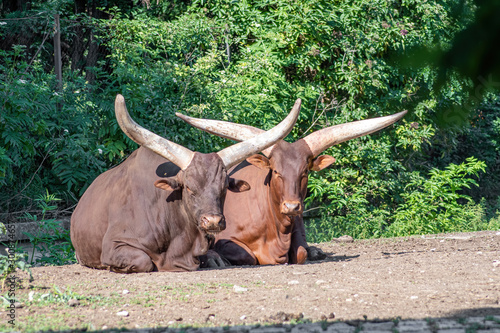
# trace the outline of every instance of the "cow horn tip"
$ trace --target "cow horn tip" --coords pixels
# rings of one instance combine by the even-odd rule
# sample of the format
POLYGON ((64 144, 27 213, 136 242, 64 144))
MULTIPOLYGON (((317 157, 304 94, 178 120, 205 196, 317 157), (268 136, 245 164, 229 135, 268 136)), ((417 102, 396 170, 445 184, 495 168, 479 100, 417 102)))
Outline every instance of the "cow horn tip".
POLYGON ((119 113, 120 114, 128 113, 126 106, 125 99, 123 95, 119 94, 117 94, 114 105, 115 109, 115 114, 118 118, 119 113))
POLYGON ((190 117, 187 116, 178 112, 175 113, 175 114, 178 118, 182 118, 181 119, 186 121, 186 120, 190 118, 190 117))
POLYGON ((397 118, 398 120, 404 117, 408 112, 408 110, 404 110, 402 111, 397 114, 397 118))

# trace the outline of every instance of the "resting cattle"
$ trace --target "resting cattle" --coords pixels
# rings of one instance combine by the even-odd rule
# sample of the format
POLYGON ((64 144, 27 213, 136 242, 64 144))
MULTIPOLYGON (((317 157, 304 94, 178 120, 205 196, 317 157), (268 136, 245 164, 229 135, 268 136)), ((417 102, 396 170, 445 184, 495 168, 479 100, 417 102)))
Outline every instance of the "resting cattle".
MULTIPOLYGON (((258 154, 252 156, 229 171, 229 175, 246 181, 251 187, 250 191, 238 193, 228 193, 224 206, 227 228, 217 235, 214 250, 233 265, 244 265, 298 263, 304 263, 308 257, 313 260, 321 258, 324 254, 318 248, 308 247, 305 237, 305 229, 303 221, 304 200, 306 195, 309 171, 320 171, 335 162, 335 158, 328 155, 317 156, 333 145, 378 131, 402 118, 407 112, 403 111, 394 115, 342 124, 322 129, 292 143, 286 142, 282 140, 258 154)), ((245 140, 259 134, 262 130, 249 126, 233 124, 214 120, 201 120, 178 114, 177 116, 194 126, 216 135, 238 141, 245 140)))
POLYGON ((118 166, 100 175, 90 186, 82 197, 71 218, 71 238, 79 264, 94 268, 107 269, 122 273, 158 271, 190 271, 199 268, 198 256, 207 253, 209 236, 225 229, 223 208, 226 190, 242 192, 249 189, 248 183, 228 176, 227 169, 286 136, 294 125, 300 109, 300 99, 285 120, 274 128, 262 135, 231 146, 216 153, 202 154, 173 143, 141 127, 131 119, 127 111, 123 96, 118 95, 115 102, 115 111, 118 122, 124 133, 141 146, 118 166))

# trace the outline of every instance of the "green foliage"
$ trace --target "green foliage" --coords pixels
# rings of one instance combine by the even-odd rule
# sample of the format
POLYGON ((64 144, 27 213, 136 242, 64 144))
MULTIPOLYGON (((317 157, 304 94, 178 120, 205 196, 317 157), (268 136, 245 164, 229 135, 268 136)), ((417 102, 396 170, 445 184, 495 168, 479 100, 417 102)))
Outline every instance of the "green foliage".
MULTIPOLYGON (((6 284, 17 284, 15 277, 13 280, 11 275, 18 269, 27 272, 32 280, 32 274, 30 269, 30 265, 26 264, 27 255, 17 250, 16 248, 12 247, 13 242, 9 242, 9 247, 6 248, 7 255, 0 255, 0 278, 1 290, 3 291, 6 284)), ((7 229, 4 224, 0 222, 0 235, 7 234, 7 229)))
MULTIPOLYGON (((37 197, 47 190, 62 199, 60 206, 67 207, 74 204, 97 175, 120 162, 137 146, 122 133, 114 118, 113 102, 117 93, 123 94, 133 118, 147 128, 173 141, 202 152, 218 151, 231 143, 194 129, 175 118, 175 112, 242 123, 268 129, 284 118, 297 98, 302 98, 301 114, 288 140, 293 141, 326 126, 395 113, 407 108, 409 112, 402 121, 380 132, 330 148, 324 153, 333 155, 338 161, 327 170, 310 174, 307 221, 309 241, 325 240, 345 234, 361 237, 376 237, 399 234, 397 228, 411 232, 492 228, 498 223, 500 180, 496 175, 500 135, 497 93, 473 95, 470 80, 450 72, 446 84, 434 90, 439 71, 429 62, 401 68, 402 57, 415 48, 438 45, 442 49, 449 48, 455 35, 471 23, 476 7, 469 1, 456 0, 443 3, 415 1, 391 2, 384 1, 264 0, 240 1, 212 0, 144 2, 143 7, 117 0, 96 3, 100 8, 88 16, 81 12, 75 13, 70 2, 43 2, 34 10, 62 12, 63 38, 79 38, 87 44, 98 43, 97 59, 89 68, 66 54, 62 90, 55 92, 56 83, 47 57, 53 53, 48 48, 35 55, 39 42, 0 49, 0 209, 5 212, 19 211, 41 205, 42 212, 50 212, 49 196, 37 197), (454 124, 458 113, 468 126, 441 128, 442 123, 454 124), (471 113, 467 101, 480 96, 482 104, 471 113), (439 186, 439 196, 432 200, 428 195, 434 186, 439 186), (461 163, 471 156, 471 151, 481 161, 461 163), (422 212, 426 205, 434 207, 429 214, 422 212), (90 81, 86 79, 90 72, 96 77, 90 81), (476 180, 479 188, 465 179, 476 180), (457 111, 444 114, 443 109, 457 111)), ((56 229, 57 223, 41 213, 47 231, 56 229)), ((62 262, 70 257, 69 246, 63 258, 47 257, 45 262, 62 262)), ((494 82, 488 82, 480 89, 495 88, 494 82)), ((47 34, 37 22, 38 36, 47 34)), ((80 53, 91 58, 90 49, 80 53)))
POLYGON ((12 280, 11 283, 16 284, 15 277, 13 281, 12 276, 16 271, 16 269, 27 272, 32 280, 32 274, 30 268, 31 267, 26 261, 26 257, 25 253, 20 253, 15 251, 13 255, 9 257, 9 255, 0 255, 0 279, 1 289, 3 290, 5 285, 10 283, 8 282, 12 280))
MULTIPOLYGON (((358 237, 380 237, 392 222, 391 217, 404 200, 405 184, 412 178, 412 172, 427 172, 430 167, 426 163, 428 148, 437 132, 435 111, 443 106, 463 101, 467 92, 459 78, 452 82, 451 88, 435 93, 432 89, 437 72, 429 67, 403 69, 392 61, 392 56, 416 45, 448 45, 453 35, 469 21, 454 14, 460 1, 441 4, 406 2, 399 5, 382 1, 371 2, 275 1, 230 2, 222 0, 210 1, 194 1, 196 6, 208 9, 220 26, 225 26, 231 35, 231 64, 226 67, 219 82, 216 96, 222 112, 213 115, 220 119, 247 123, 264 128, 272 123, 276 111, 284 112, 296 96, 304 100, 299 120, 292 134, 294 140, 314 130, 330 125, 397 112, 407 107, 411 111, 401 123, 394 125, 395 131, 386 130, 370 137, 357 139, 326 151, 337 158, 336 164, 328 170, 310 176, 308 204, 309 211, 308 234, 311 240, 349 234, 358 237), (244 119, 240 115, 251 116, 251 120, 244 119)), ((469 14, 474 9, 468 3, 461 11, 469 14)), ((458 132, 450 131, 449 137, 456 136, 458 132)))
POLYGON ((111 121, 112 109, 109 103, 103 108, 99 96, 88 95, 88 85, 81 77, 69 76, 62 92, 54 93, 54 77, 48 74, 35 62, 31 66, 22 59, 23 47, 17 46, 11 51, 0 50, 2 61, 0 61, 0 102, 2 109, 0 116, 0 185, 2 189, 0 197, 2 211, 13 211, 20 206, 30 207, 32 199, 47 188, 52 192, 58 192, 70 202, 80 196, 93 179, 107 167, 111 165, 105 158, 122 158, 120 142, 114 141, 108 144, 110 128, 105 126, 111 121), (105 134, 94 130, 105 127, 105 134))
MULTIPOLYGON (((463 231, 494 230, 500 228, 498 213, 492 218, 488 218, 486 202, 483 198, 477 205, 470 196, 463 194, 463 190, 477 185, 477 178, 481 172, 485 172, 486 164, 470 156, 461 165, 451 164, 443 170, 432 169, 426 178, 416 171, 410 174, 410 179, 401 194, 401 201, 395 210, 385 210, 378 208, 371 208, 370 202, 366 202, 358 193, 346 194, 338 191, 334 185, 325 192, 332 194, 329 198, 339 208, 330 214, 331 205, 325 211, 322 218, 312 219, 308 227, 310 241, 319 242, 324 241, 347 234, 362 238, 405 236, 411 235, 463 231), (346 207, 355 207, 352 211, 348 211, 346 207), (344 209, 343 214, 339 213, 339 209, 344 209)), ((322 190, 321 185, 314 182, 310 185, 313 190, 322 190)))
POLYGON ((51 290, 38 293, 32 291, 31 300, 28 300, 27 304, 30 305, 45 306, 51 304, 67 304, 71 300, 87 300, 98 299, 98 297, 89 297, 83 296, 74 292, 70 290, 62 290, 56 285, 54 285, 51 290))
POLYGON ((438 131, 433 143, 432 147, 429 147, 429 163, 439 168, 441 168, 451 163, 461 163, 464 156, 467 157, 470 152, 474 152, 474 156, 480 160, 485 162, 487 166, 487 172, 478 179, 479 186, 466 190, 467 194, 474 197, 477 202, 482 196, 487 200, 487 204, 493 208, 496 206, 497 199, 500 194, 500 165, 496 162, 500 156, 500 102, 498 94, 488 94, 476 110, 472 111, 468 126, 464 128, 456 135, 443 131, 438 131))
POLYGON ((465 1, 459 2, 455 7, 453 15, 466 23, 466 27, 457 33, 450 42, 444 44, 416 45, 407 56, 402 60, 410 65, 419 66, 426 64, 434 64, 438 69, 438 78, 433 90, 437 91, 448 85, 456 78, 458 73, 470 83, 463 88, 470 90, 464 98, 461 108, 450 107, 440 112, 447 118, 454 117, 453 123, 463 124, 470 117, 470 113, 479 105, 486 94, 492 90, 498 90, 500 77, 500 67, 495 60, 500 53, 500 49, 496 43, 492 43, 500 31, 499 21, 494 19, 500 12, 500 3, 493 1, 478 0, 473 2, 465 1))
POLYGON ((107 94, 114 97, 117 91, 124 95, 132 116, 149 129, 175 142, 185 145, 193 150, 206 151, 212 150, 205 142, 198 139, 200 135, 192 136, 196 132, 175 117, 175 113, 184 109, 202 109, 206 103, 208 93, 206 88, 213 72, 219 64, 216 40, 220 37, 220 30, 213 25, 213 21, 196 12, 182 16, 174 22, 164 22, 153 19, 133 20, 120 18, 118 14, 111 20, 103 22, 109 29, 105 29, 108 46, 112 50, 109 60, 115 69, 111 78, 120 88, 107 94))
MULTIPOLYGON (((401 200, 400 195, 402 191, 400 184, 404 183, 405 171, 400 162, 389 157, 393 147, 387 140, 385 142, 379 137, 373 139, 365 137, 362 143, 353 141, 345 143, 349 149, 342 149, 346 154, 338 158, 334 166, 322 172, 309 181, 309 195, 305 202, 310 206, 317 206, 321 207, 315 210, 310 228, 315 228, 319 231, 324 229, 327 233, 322 232, 317 235, 322 241, 347 234, 362 238, 381 237, 388 217, 401 200), (335 183, 328 180, 335 179, 335 183)), ((334 149, 333 156, 338 156, 334 149)))
POLYGON ((53 203, 60 201, 54 194, 49 194, 48 190, 44 195, 40 195, 36 200, 41 214, 40 220, 37 215, 26 213, 26 217, 30 220, 37 223, 39 228, 35 234, 25 233, 28 237, 33 249, 31 254, 30 265, 36 264, 47 265, 61 265, 75 263, 74 249, 71 242, 70 236, 70 232, 62 226, 60 221, 46 218, 49 212, 58 208, 53 203), (39 252, 35 257, 35 251, 39 252))
POLYGON ((412 173, 410 180, 402 195, 403 203, 395 210, 394 222, 386 229, 385 236, 397 236, 471 230, 477 230, 475 218, 477 214, 474 209, 473 199, 468 196, 459 192, 464 188, 468 188, 472 185, 478 186, 476 180, 467 176, 477 176, 480 171, 484 172, 486 167, 485 163, 472 157, 459 165, 451 164, 444 170, 432 169, 429 173, 429 178, 424 178, 417 172, 412 173))

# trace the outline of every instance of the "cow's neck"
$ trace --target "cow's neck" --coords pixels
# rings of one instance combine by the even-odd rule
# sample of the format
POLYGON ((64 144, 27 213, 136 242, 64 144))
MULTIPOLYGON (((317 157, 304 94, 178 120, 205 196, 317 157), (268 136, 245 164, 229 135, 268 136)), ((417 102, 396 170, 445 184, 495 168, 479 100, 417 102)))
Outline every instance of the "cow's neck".
MULTIPOLYGON (((169 191, 155 189, 156 193, 154 207, 163 207, 162 212, 155 218, 150 219, 152 232, 157 238, 154 244, 158 247, 156 250, 156 255, 153 260, 159 271, 188 271, 197 270, 199 263, 197 257, 205 253, 208 249, 208 243, 202 231, 198 228, 192 212, 184 203, 181 190, 169 191)), ((155 161, 155 173, 149 172, 148 175, 154 174, 154 178, 147 181, 152 183, 158 177, 170 177, 176 175, 180 169, 165 159, 149 151, 143 153, 150 155, 143 159, 147 162, 152 160, 155 161)), ((149 167, 146 163, 143 168, 149 167)))
POLYGON ((271 218, 267 221, 273 221, 274 225, 270 225, 266 230, 266 247, 269 253, 262 253, 258 258, 260 265, 271 264, 283 264, 288 262, 288 254, 291 244, 291 235, 293 227, 293 221, 287 216, 280 213, 279 204, 276 204, 269 196, 271 211, 270 209, 271 218))
POLYGON ((292 230, 293 224, 293 218, 281 213, 281 201, 275 198, 277 197, 272 193, 271 188, 269 188, 269 194, 268 198, 269 206, 271 207, 270 214, 272 214, 271 220, 274 221, 276 230, 278 234, 285 235, 290 234, 292 230))

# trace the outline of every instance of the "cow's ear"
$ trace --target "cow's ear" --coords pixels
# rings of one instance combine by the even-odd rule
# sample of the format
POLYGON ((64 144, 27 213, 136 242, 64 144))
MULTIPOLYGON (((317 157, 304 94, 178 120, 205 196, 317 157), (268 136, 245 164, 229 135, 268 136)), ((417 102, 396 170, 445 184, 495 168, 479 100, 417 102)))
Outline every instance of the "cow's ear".
POLYGON ((313 171, 319 171, 329 166, 336 161, 335 158, 329 155, 321 155, 311 162, 310 168, 309 169, 313 171))
POLYGON ((249 185, 246 181, 238 179, 231 178, 229 179, 229 183, 228 190, 229 190, 233 192, 244 192, 250 190, 250 183, 249 185))
POLYGON ((169 178, 160 179, 154 182, 155 187, 159 188, 166 191, 174 191, 179 190, 181 189, 181 185, 179 183, 173 176, 169 178))
POLYGON ((264 156, 259 154, 255 154, 247 158, 246 161, 251 164, 260 169, 269 169, 270 167, 270 163, 268 159, 264 156))

